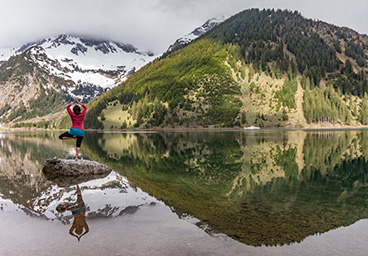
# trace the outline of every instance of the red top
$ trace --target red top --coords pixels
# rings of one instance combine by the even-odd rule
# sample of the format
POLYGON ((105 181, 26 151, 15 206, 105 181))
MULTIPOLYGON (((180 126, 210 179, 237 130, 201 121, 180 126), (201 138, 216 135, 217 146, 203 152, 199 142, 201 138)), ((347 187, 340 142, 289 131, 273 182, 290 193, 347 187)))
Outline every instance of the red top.
POLYGON ((83 122, 87 109, 85 105, 81 104, 83 108, 83 111, 78 115, 74 114, 72 110, 70 108, 72 104, 70 104, 67 106, 67 110, 70 116, 72 121, 72 124, 71 128, 74 128, 84 130, 84 126, 83 122))

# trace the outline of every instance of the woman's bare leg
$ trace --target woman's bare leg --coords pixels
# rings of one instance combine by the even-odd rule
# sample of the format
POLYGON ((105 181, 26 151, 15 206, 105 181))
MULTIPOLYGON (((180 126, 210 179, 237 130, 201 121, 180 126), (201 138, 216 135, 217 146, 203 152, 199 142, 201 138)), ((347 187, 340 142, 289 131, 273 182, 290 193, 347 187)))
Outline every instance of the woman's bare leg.
POLYGON ((78 161, 78 156, 80 152, 80 147, 76 147, 76 152, 75 161, 78 161))
POLYGON ((62 137, 62 140, 71 139, 77 139, 74 137, 62 137))

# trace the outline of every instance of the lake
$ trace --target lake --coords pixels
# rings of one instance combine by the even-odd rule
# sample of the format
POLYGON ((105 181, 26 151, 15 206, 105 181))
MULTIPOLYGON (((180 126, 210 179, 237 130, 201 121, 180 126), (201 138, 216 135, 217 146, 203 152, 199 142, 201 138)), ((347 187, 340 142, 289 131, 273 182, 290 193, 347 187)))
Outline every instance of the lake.
POLYGON ((110 174, 102 176, 67 178, 45 176, 42 172, 44 161, 54 157, 73 159, 75 150, 73 141, 59 141, 57 132, 0 132, 0 255, 300 255, 366 255, 368 250, 368 131, 360 130, 311 131, 261 130, 255 131, 218 130, 210 131, 138 132, 109 133, 87 132, 81 147, 81 158, 88 160, 94 160, 110 166, 113 170, 110 174), (74 210, 59 211, 58 207, 61 203, 72 205, 74 210))

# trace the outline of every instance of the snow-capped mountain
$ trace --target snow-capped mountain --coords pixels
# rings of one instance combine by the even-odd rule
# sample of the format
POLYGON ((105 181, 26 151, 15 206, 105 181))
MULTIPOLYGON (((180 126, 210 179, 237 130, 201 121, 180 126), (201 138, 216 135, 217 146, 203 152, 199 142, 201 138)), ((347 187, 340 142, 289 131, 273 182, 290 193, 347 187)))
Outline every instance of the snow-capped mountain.
POLYGON ((104 40, 97 40, 63 34, 57 37, 48 38, 38 42, 34 42, 25 44, 19 48, 5 49, 0 49, 0 61, 3 61, 14 55, 22 53, 33 46, 40 46, 44 51, 45 58, 37 61, 39 65, 49 70, 51 74, 56 75, 65 79, 74 81, 76 85, 79 84, 88 84, 108 88, 114 87, 118 83, 124 80, 129 73, 137 70, 157 57, 151 52, 142 52, 130 44, 126 44, 104 40))
POLYGON ((226 20, 226 16, 222 16, 220 17, 211 19, 205 22, 202 26, 198 27, 195 29, 190 33, 176 40, 174 44, 169 47, 167 51, 168 52, 175 50, 183 46, 184 45, 188 44, 197 38, 208 32, 218 25, 226 20))
POLYGON ((5 122, 9 122, 15 119, 21 118, 27 113, 27 119, 47 114, 47 109, 53 113, 61 110, 61 106, 75 97, 85 103, 100 95, 107 90, 117 85, 127 79, 127 77, 157 57, 151 52, 143 52, 131 45, 112 41, 92 39, 64 34, 57 37, 48 38, 38 42, 27 43, 18 48, 0 49, 0 118, 5 118, 5 122))

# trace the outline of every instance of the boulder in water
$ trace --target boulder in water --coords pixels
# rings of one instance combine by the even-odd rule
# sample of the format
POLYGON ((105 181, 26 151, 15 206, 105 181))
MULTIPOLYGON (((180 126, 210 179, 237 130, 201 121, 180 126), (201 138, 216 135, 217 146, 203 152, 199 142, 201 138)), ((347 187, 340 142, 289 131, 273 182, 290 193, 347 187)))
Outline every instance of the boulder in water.
POLYGON ((113 170, 111 168, 103 164, 93 161, 81 160, 77 161, 69 159, 61 159, 54 157, 53 159, 49 159, 46 161, 42 170, 44 173, 54 175, 72 176, 87 175, 93 175, 108 174, 113 170))
POLYGON ((100 179, 107 177, 110 173, 102 174, 93 174, 81 175, 75 176, 77 175, 72 176, 60 175, 58 174, 44 173, 44 176, 49 180, 56 184, 60 187, 68 187, 93 180, 100 179))

